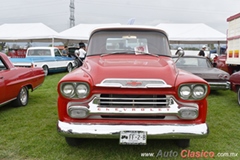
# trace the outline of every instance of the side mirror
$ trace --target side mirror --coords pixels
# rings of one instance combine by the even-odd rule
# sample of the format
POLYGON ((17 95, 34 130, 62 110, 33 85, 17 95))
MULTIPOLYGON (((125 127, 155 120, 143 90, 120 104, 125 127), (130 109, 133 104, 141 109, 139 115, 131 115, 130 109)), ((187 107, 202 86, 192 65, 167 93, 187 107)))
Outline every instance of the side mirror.
POLYGON ((180 47, 179 47, 175 53, 175 55, 178 55, 179 57, 183 57, 185 53, 183 49, 180 47))
POLYGON ((175 53, 175 55, 178 55, 178 57, 176 61, 175 62, 176 65, 177 61, 181 58, 179 57, 183 57, 185 53, 183 49, 180 47, 179 47, 175 53))

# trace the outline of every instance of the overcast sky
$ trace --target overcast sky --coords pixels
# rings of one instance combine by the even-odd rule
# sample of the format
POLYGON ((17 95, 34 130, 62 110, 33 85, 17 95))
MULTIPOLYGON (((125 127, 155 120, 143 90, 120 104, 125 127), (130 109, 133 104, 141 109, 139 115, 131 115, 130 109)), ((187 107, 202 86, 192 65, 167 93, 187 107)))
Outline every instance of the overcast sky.
MULTIPOLYGON (((225 34, 228 26, 226 19, 232 15, 240 12, 240 0, 74 0, 75 10, 74 9, 75 25, 83 23, 116 23, 127 24, 129 19, 134 18, 135 20, 135 24, 146 25, 150 25, 154 26, 160 23, 203 23, 225 34)), ((8 0, 1 4, 0 24, 9 23, 43 23, 58 32, 64 31, 70 27, 70 7, 69 9, 70 0, 8 0)))

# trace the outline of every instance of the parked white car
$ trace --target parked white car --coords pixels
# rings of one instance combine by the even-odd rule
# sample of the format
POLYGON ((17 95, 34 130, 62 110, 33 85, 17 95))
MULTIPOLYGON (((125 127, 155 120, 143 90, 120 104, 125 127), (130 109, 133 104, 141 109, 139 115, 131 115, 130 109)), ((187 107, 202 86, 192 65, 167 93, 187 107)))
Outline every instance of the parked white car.
POLYGON ((63 56, 59 49, 55 47, 29 47, 26 53, 26 57, 24 58, 10 58, 11 62, 15 65, 13 66, 30 67, 40 67, 44 69, 45 75, 48 75, 49 73, 62 72, 66 71, 71 72, 75 65, 74 60, 73 58, 69 57, 63 56))

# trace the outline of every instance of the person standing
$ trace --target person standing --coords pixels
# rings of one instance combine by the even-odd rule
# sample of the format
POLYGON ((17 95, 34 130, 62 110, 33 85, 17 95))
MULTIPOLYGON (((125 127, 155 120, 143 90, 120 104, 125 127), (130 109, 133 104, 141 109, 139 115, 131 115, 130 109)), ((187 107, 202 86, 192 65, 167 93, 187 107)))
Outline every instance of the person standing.
POLYGON ((86 47, 84 43, 82 42, 79 43, 79 49, 80 47, 79 52, 79 56, 82 62, 83 62, 84 58, 85 60, 86 54, 86 47))
POLYGON ((201 50, 200 50, 198 55, 201 56, 205 57, 205 53, 206 47, 207 46, 203 45, 201 50))
POLYGON ((62 55, 64 56, 68 56, 68 51, 67 46, 64 46, 64 49, 62 51, 62 55))

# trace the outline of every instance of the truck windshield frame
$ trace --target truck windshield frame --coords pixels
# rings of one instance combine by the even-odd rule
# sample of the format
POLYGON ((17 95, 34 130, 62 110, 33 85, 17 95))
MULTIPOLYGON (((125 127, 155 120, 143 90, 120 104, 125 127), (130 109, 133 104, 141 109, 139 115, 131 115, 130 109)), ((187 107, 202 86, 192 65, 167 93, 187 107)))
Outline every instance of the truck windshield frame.
POLYGON ((169 43, 168 39, 166 35, 160 32, 154 31, 146 31, 138 30, 140 31, 122 30, 113 30, 109 31, 98 31, 94 33, 93 34, 90 39, 88 47, 87 56, 99 55, 107 53, 119 52, 120 53, 119 51, 125 51, 127 52, 136 50, 136 47, 141 47, 146 50, 145 51, 145 52, 154 54, 158 55, 171 56, 170 46, 169 43))

